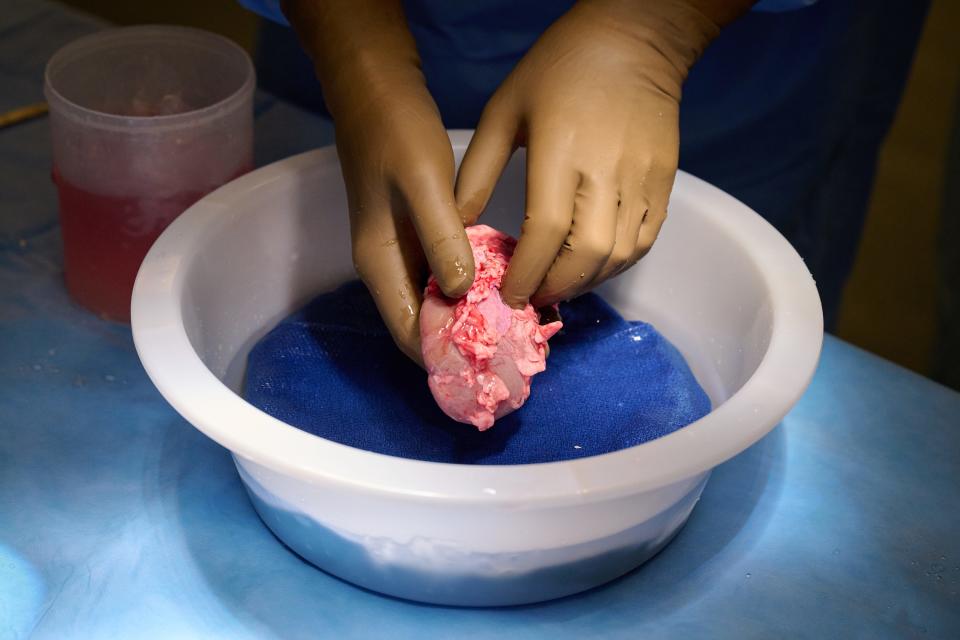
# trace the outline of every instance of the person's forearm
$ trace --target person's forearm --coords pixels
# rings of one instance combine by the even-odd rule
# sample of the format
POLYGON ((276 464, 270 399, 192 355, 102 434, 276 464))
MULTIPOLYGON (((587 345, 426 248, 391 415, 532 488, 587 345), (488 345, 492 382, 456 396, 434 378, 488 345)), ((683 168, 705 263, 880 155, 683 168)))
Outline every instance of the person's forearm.
POLYGON ((356 93, 356 89, 344 91, 344 84, 364 86, 373 93, 381 82, 400 83, 422 78, 416 45, 407 25, 400 0, 282 0, 282 10, 297 34, 301 44, 313 61, 329 107, 335 116, 340 95, 356 93))
POLYGON ((578 12, 586 19, 601 25, 610 38, 622 37, 634 42, 637 47, 652 49, 671 64, 645 68, 640 73, 667 94, 679 100, 681 86, 692 66, 722 29, 748 10, 757 0, 648 0, 642 3, 635 0, 579 0, 570 13, 578 12))

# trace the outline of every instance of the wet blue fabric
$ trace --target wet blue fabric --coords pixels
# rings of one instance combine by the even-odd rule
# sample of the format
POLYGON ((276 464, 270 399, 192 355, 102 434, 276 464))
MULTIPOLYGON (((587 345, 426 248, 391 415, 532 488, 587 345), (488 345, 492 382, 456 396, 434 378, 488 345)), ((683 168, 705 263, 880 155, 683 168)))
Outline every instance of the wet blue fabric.
POLYGON ((337 442, 370 451, 419 460, 474 464, 517 464, 565 460, 610 452, 646 442, 677 430, 710 412, 710 402, 678 351, 648 323, 626 321, 600 298, 592 293, 560 306, 565 328, 552 339, 547 371, 533 377, 531 397, 521 409, 503 418, 485 433, 447 418, 436 405, 428 389, 425 373, 396 349, 366 289, 357 281, 321 296, 279 324, 252 349, 248 362, 244 396, 260 409, 300 429, 337 442))

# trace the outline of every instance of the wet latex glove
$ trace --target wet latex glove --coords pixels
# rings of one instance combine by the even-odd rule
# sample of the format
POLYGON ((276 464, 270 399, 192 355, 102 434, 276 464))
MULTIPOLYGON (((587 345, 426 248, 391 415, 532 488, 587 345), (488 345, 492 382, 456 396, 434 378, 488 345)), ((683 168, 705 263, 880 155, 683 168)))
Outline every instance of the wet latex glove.
POLYGON ((521 236, 503 282, 502 297, 510 306, 521 307, 528 299, 537 307, 568 299, 627 269, 649 251, 663 224, 678 162, 678 112, 681 88, 691 66, 718 32, 753 3, 742 0, 581 0, 540 37, 487 103, 459 172, 456 188, 457 203, 469 223, 479 218, 508 159, 519 145, 527 148, 526 204, 521 236))
POLYGON ((427 90, 415 44, 408 29, 399 0, 287 0, 281 5, 304 47, 314 61, 327 106, 334 119, 337 148, 347 192, 354 262, 358 274, 367 286, 396 343, 410 357, 422 365, 418 322, 425 265, 429 265, 443 293, 454 298, 466 292, 474 278, 473 256, 453 193, 455 169, 453 152, 436 104, 427 90))

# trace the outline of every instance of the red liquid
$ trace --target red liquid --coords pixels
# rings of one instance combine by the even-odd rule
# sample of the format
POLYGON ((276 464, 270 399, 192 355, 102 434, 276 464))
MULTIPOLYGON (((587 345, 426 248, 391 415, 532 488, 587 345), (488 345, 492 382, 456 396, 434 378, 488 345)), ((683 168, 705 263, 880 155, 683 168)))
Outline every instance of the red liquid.
MULTIPOLYGON (((60 216, 64 249, 65 276, 68 292, 77 302, 104 318, 125 322, 130 322, 130 302, 135 278, 145 255, 159 235, 175 218, 209 191, 185 191, 166 198, 137 198, 102 195, 84 190, 62 179, 54 168, 54 181, 59 189, 60 216)), ((253 167, 244 167, 234 178, 247 172, 253 167)))

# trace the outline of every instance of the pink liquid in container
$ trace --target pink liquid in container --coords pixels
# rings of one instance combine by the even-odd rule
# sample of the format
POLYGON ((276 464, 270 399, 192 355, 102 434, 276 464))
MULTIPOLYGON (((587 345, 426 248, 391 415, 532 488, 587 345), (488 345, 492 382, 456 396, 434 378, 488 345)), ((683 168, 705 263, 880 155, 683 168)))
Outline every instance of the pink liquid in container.
POLYGON ((66 286, 74 300, 102 317, 128 323, 131 291, 141 262, 156 238, 176 217, 205 194, 253 168, 253 125, 252 102, 256 74, 244 49, 220 36, 184 27, 150 26, 112 29, 76 40, 53 55, 46 68, 45 91, 50 108, 54 182, 58 188, 66 286))

